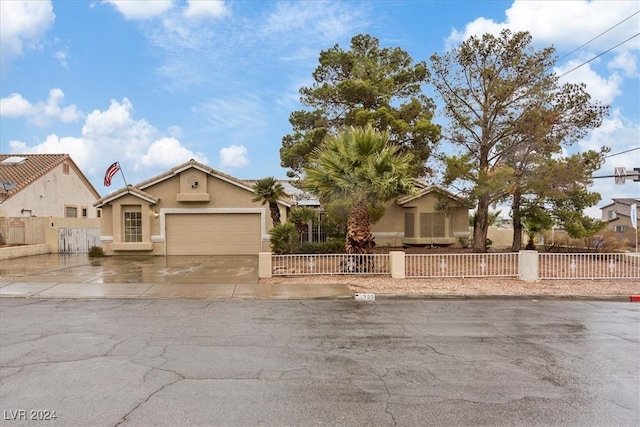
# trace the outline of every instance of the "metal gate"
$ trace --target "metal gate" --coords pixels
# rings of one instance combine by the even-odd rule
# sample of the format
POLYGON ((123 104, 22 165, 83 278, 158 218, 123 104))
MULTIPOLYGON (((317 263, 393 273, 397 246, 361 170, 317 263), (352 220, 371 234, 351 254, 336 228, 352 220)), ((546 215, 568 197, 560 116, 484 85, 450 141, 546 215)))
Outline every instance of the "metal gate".
POLYGON ((100 238, 101 228, 99 227, 90 228, 86 227, 78 227, 76 228, 60 228, 58 234, 58 243, 59 253, 87 253, 92 246, 101 246, 100 238))

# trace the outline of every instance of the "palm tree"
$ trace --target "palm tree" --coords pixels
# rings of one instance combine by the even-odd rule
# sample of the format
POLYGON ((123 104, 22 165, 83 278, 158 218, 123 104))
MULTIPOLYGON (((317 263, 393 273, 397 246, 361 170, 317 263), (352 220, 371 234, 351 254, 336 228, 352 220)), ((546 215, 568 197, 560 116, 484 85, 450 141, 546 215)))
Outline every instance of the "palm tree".
POLYGON ((348 200, 350 204, 347 222, 346 252, 350 254, 370 253, 374 245, 374 240, 371 231, 371 221, 370 206, 377 206, 402 194, 411 194, 415 191, 411 174, 411 163, 414 157, 409 153, 400 154, 398 146, 389 143, 389 133, 376 131, 368 125, 366 128, 350 127, 325 139, 324 143, 311 153, 308 159, 308 164, 304 169, 303 187, 317 196, 323 204, 338 199, 348 200))
POLYGON ((317 219, 317 210, 308 206, 297 206, 291 209, 291 216, 290 220, 294 223, 298 232, 300 236, 308 236, 309 223, 314 223, 317 219))
POLYGON ((299 241, 299 237, 295 225, 289 222, 285 222, 276 226, 269 230, 272 251, 277 254, 291 254, 295 253, 300 244, 299 241))
POLYGON ((272 220, 274 226, 281 224, 280 211, 277 203, 279 199, 286 195, 283 186, 273 177, 267 177, 259 180, 255 182, 253 189, 256 195, 252 201, 261 201, 263 205, 268 203, 272 220))

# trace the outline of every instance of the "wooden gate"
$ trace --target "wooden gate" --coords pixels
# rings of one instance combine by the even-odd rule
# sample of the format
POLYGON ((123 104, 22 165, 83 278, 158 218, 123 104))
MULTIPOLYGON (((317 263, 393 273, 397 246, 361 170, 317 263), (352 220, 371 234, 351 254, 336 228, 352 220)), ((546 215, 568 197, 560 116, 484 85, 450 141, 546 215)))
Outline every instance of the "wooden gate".
POLYGON ((58 233, 59 253, 87 253, 92 246, 100 246, 101 244, 100 240, 101 228, 97 227, 75 227, 73 228, 60 228, 58 233))

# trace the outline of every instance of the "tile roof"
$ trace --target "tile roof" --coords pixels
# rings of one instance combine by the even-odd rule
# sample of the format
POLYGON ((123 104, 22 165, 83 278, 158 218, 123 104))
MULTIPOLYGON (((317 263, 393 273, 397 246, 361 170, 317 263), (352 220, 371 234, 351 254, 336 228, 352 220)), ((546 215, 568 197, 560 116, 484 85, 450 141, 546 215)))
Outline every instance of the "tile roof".
MULTIPOLYGON (((7 191, 8 197, 11 197, 25 188, 58 166, 66 162, 71 166, 95 195, 97 199, 100 195, 82 173, 69 154, 0 154, 0 182, 5 183, 11 183, 15 186, 7 191), (25 159, 25 161, 3 165, 3 161, 13 157, 20 157, 25 159)), ((4 188, 0 188, 0 191, 4 192, 4 188)))
MULTIPOLYGON (((191 159, 165 172, 134 185, 128 185, 104 196, 93 205, 99 207, 126 194, 132 193, 135 189, 139 197, 147 197, 157 199, 142 190, 144 190, 158 183, 169 179, 190 168, 195 168, 217 178, 230 183, 236 186, 253 193, 252 186, 253 182, 249 180, 241 180, 232 176, 212 168, 204 164, 191 159)), ((280 203, 289 206, 288 200, 280 200, 280 203)), ((154 203, 158 203, 156 199, 154 203)))

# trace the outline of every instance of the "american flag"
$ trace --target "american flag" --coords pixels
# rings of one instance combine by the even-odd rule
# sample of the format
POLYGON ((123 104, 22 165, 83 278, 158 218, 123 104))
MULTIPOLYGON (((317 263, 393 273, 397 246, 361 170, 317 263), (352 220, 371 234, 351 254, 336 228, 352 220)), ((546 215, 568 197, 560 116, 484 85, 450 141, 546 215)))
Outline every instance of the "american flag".
POLYGON ((111 185, 111 180, 116 173, 120 170, 120 167, 118 162, 114 162, 114 163, 110 165, 105 174, 104 179, 104 186, 108 186, 107 187, 111 185))

